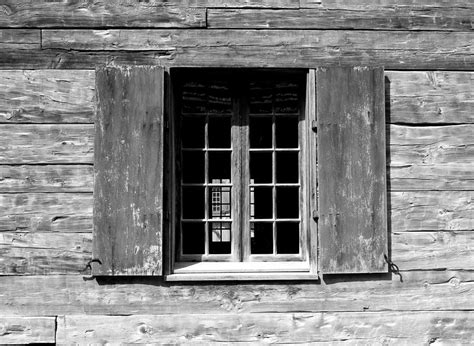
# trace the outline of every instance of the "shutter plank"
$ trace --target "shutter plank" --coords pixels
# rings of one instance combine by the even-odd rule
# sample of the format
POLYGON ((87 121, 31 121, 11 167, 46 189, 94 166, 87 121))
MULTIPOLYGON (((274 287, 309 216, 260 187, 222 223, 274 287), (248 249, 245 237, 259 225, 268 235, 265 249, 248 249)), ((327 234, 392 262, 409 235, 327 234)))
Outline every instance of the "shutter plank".
POLYGON ((318 69, 316 74, 318 131, 318 177, 320 197, 320 211, 319 227, 321 246, 321 268, 324 273, 356 273, 387 272, 387 266, 383 258, 387 251, 386 185, 385 150, 384 77, 383 68, 341 67, 318 69))
POLYGON ((162 229, 163 147, 163 69, 159 67, 115 67, 98 69, 96 73, 96 87, 98 104, 95 140, 94 232, 93 243, 93 257, 99 259, 103 264, 93 264, 94 275, 162 275, 162 229))

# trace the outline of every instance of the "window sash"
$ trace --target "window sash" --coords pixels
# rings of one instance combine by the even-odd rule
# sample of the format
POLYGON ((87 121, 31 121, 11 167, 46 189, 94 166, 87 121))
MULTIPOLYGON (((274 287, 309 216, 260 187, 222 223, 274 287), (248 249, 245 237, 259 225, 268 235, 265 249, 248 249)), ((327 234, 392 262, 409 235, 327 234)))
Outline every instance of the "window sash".
MULTIPOLYGON (((179 191, 184 186, 205 186, 206 190, 213 186, 230 186, 232 193, 231 219, 211 219, 208 212, 212 206, 209 191, 205 192, 205 218, 194 220, 206 222, 205 241, 205 255, 182 255, 182 226, 181 211, 178 212, 179 233, 177 251, 177 261, 182 262, 186 261, 247 262, 270 261, 303 261, 307 259, 308 244, 307 231, 308 198, 305 187, 308 174, 304 166, 307 155, 307 143, 304 94, 300 90, 299 94, 298 137, 299 145, 298 149, 284 148, 275 149, 275 120, 278 115, 274 113, 271 115, 272 121, 272 148, 258 149, 250 148, 249 137, 249 123, 250 117, 248 95, 237 90, 242 90, 238 84, 232 84, 232 92, 231 139, 232 143, 231 152, 231 184, 217 184, 209 183, 208 176, 208 152, 221 149, 209 148, 208 141, 208 124, 209 114, 206 115, 205 146, 206 163, 205 172, 206 176, 204 184, 194 183, 178 184, 179 191), (299 254, 275 254, 277 248, 276 221, 292 221, 299 222, 299 254), (276 217, 275 189, 282 186, 288 186, 299 187, 299 217, 292 219, 276 217), (273 199, 272 219, 258 219, 250 220, 250 187, 265 186, 272 187, 273 199), (276 183, 276 177, 275 158, 276 152, 298 151, 299 183, 276 183), (251 254, 251 242, 250 223, 254 221, 263 221, 272 222, 273 242, 273 254, 251 254), (209 221, 231 222, 231 254, 209 254, 209 239, 211 235, 208 226, 209 221), (272 183, 264 184, 251 183, 249 169, 250 153, 255 151, 264 152, 272 152, 272 183)), ((179 111, 175 119, 179 119, 177 129, 183 115, 179 111)), ((202 149, 187 148, 184 150, 197 151, 202 149)), ((178 143, 178 151, 183 150, 178 143)), ((177 194, 181 200, 181 190, 177 194)), ((185 115, 190 117, 190 112, 185 115)))

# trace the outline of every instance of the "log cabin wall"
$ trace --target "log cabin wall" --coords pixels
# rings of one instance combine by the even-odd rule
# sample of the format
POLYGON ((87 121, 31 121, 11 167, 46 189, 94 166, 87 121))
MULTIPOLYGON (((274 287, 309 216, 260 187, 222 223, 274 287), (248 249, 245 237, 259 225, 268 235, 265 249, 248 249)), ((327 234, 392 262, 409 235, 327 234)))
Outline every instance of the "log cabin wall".
POLYGON ((330 342, 427 344, 437 342, 471 343, 474 338, 474 76, 473 35, 474 2, 467 0, 383 0, 379 1, 307 0, 179 0, 140 2, 136 1, 6 1, 0 3, 0 286, 0 343, 211 342, 330 342), (171 284, 158 279, 125 278, 92 280, 84 266, 91 259, 92 239, 95 67, 119 64, 205 67, 312 67, 335 64, 384 65, 386 72, 386 90, 390 249, 393 262, 401 269, 399 275, 334 275, 317 282, 264 282, 171 284))

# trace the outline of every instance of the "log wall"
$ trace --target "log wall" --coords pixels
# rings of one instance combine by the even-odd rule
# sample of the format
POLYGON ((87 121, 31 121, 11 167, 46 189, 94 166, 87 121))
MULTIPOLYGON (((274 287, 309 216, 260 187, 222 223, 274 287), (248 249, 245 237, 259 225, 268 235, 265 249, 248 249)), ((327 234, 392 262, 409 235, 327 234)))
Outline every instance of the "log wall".
POLYGON ((367 343, 470 343, 474 338, 474 108, 473 2, 465 0, 382 0, 378 1, 308 0, 190 0, 54 2, 26 0, 4 1, 0 6, 0 319, 0 343, 234 342, 367 343), (90 279, 85 264, 91 259, 95 96, 95 67, 120 64, 180 66, 311 68, 331 64, 385 65, 390 246, 391 258, 400 269, 399 275, 333 275, 316 282, 269 282, 170 284, 161 279, 127 278, 90 279))

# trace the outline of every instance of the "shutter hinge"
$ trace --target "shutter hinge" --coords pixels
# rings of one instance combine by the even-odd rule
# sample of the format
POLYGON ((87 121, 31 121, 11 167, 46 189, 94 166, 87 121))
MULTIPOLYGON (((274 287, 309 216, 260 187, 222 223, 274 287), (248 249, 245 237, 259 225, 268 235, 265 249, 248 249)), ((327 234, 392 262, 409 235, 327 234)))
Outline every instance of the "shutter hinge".
POLYGON ((168 121, 164 121, 164 128, 169 129, 169 122, 168 121))
POLYGON ((318 125, 317 120, 312 120, 311 124, 312 130, 312 131, 317 132, 318 125))
POLYGON ((319 211, 317 210, 313 210, 312 213, 312 217, 314 221, 318 221, 319 219, 319 211))

